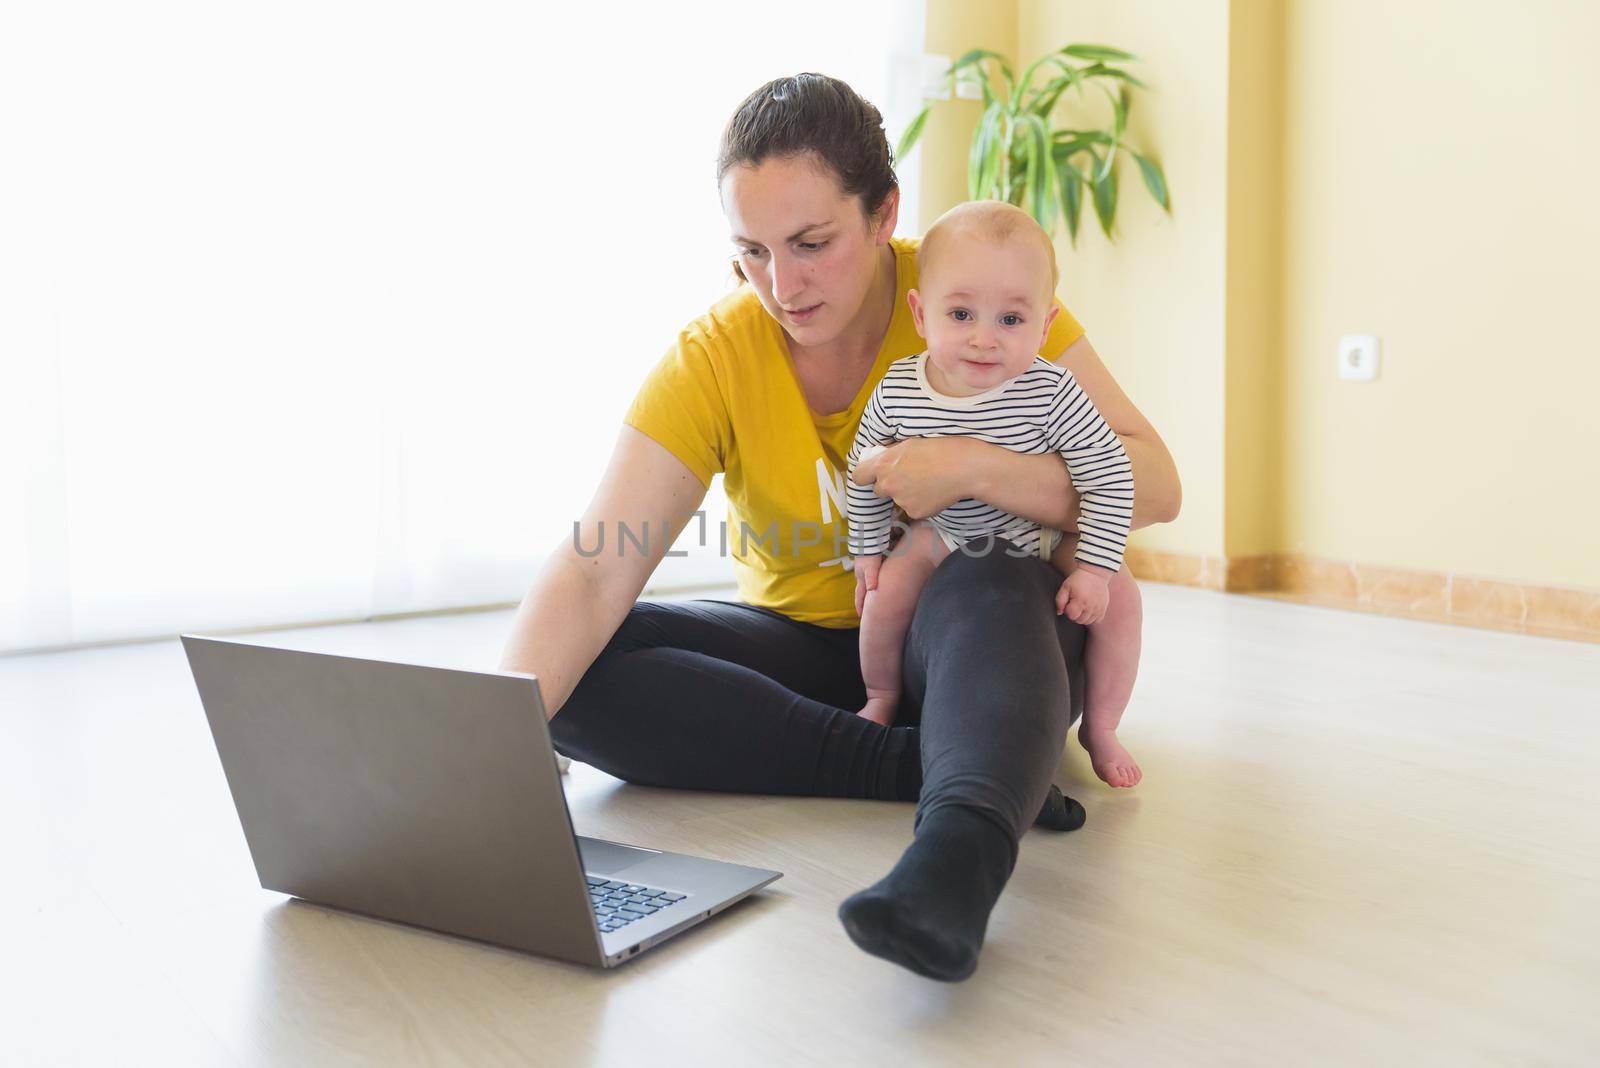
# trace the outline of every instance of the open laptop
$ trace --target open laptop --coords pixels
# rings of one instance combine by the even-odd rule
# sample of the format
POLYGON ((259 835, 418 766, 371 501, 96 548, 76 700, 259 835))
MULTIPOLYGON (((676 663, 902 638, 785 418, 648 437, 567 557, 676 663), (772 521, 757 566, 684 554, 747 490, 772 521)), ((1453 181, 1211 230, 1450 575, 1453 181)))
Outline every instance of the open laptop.
POLYGON ((533 675, 448 669, 302 651, 187 635, 182 640, 262 887, 337 908, 594 966, 612 967, 693 926, 781 877, 779 872, 575 836, 537 683, 533 675))

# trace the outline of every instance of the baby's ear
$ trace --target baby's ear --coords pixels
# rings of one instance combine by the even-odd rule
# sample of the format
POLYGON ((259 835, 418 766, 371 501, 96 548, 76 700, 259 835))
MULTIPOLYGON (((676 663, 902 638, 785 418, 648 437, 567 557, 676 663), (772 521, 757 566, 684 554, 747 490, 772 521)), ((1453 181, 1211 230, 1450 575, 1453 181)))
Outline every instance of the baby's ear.
POLYGON ((920 336, 926 337, 924 326, 924 319, 925 309, 919 293, 915 288, 908 290, 907 297, 908 304, 912 312, 915 329, 920 336))
POLYGON ((1060 304, 1052 300, 1044 321, 1042 330, 1040 347, 1042 348, 1048 337, 1051 328, 1061 308, 1060 304))

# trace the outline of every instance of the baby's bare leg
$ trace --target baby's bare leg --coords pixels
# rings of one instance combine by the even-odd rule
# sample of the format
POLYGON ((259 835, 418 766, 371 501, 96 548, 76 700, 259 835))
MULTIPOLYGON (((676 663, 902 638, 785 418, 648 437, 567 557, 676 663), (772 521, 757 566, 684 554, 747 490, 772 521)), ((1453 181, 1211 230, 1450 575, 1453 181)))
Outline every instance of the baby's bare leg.
POLYGON ((860 715, 886 726, 893 724, 901 693, 903 646, 921 591, 948 551, 933 524, 921 519, 913 523, 901 541, 885 559, 880 570, 877 589, 865 595, 860 633, 860 661, 868 700, 860 715))
POLYGON ((1096 775, 1113 787, 1134 787, 1142 778, 1142 770, 1115 735, 1132 692, 1140 659, 1142 628, 1142 601, 1136 584, 1125 566, 1110 581, 1110 597, 1105 615, 1089 628, 1085 649, 1086 692, 1084 718, 1077 737, 1090 756, 1096 775))
MULTIPOLYGON (((1142 780, 1142 770, 1115 734, 1129 701, 1137 673, 1142 641, 1142 600, 1135 582, 1125 564, 1110 580, 1108 606, 1103 618, 1089 627, 1084 656, 1086 679, 1085 711, 1077 737, 1090 756, 1096 775, 1113 787, 1130 787, 1142 780)), ((1076 564, 1070 556, 1076 550, 1076 538, 1069 535, 1052 555, 1051 562, 1065 574, 1076 564)))

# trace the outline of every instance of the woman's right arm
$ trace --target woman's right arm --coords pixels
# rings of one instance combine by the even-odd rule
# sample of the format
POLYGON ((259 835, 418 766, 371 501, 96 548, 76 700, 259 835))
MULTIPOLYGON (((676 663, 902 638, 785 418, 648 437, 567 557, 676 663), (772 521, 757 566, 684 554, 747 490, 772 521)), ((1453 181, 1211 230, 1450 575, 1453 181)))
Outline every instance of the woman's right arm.
POLYGON ((632 426, 623 425, 604 476, 579 524, 576 538, 566 540, 551 554, 518 609, 500 668, 537 675, 548 718, 556 714, 627 615, 653 571, 703 501, 707 489, 686 465, 659 443, 632 426), (636 536, 648 524, 647 551, 641 552, 631 540, 619 556, 619 526, 625 523, 636 536), (578 546, 591 553, 603 536, 605 548, 596 555, 580 555, 578 546))

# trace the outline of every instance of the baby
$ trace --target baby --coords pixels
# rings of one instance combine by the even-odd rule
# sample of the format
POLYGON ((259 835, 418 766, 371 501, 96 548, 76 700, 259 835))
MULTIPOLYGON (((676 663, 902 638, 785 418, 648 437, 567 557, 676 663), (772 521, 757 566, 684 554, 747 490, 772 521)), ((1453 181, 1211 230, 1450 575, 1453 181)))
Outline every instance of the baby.
MULTIPOLYGON (((1032 216, 1006 203, 986 201, 962 204, 941 217, 926 234, 919 251, 919 287, 907 294, 915 325, 928 351, 893 363, 868 402, 849 459, 849 474, 873 452, 907 437, 971 436, 1027 454, 1060 453, 1081 498, 1078 538, 1072 538, 977 500, 962 500, 929 519, 912 522, 892 550, 893 501, 847 479, 850 549, 855 558, 856 608, 861 617, 861 664, 868 700, 861 716, 891 726, 900 696, 903 643, 922 588, 944 557, 972 539, 1004 538, 1021 551, 1046 557, 1067 576, 1056 594, 1056 612, 1090 627, 1085 652, 1086 702, 1079 737, 1099 777, 1113 787, 1132 787, 1142 778, 1139 767, 1115 736, 1136 676, 1141 627, 1140 596, 1121 560, 1132 517, 1132 469, 1121 443, 1069 372, 1037 355, 1057 311, 1053 297, 1058 278, 1053 245, 1032 216)), ((968 551, 1008 551, 986 539, 968 551)))

